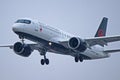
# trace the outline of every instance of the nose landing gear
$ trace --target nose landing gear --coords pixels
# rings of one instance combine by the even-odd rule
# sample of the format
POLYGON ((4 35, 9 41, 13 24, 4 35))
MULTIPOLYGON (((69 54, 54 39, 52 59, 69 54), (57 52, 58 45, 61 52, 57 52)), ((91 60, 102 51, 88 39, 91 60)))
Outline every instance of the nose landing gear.
POLYGON ((19 35, 19 39, 21 39, 21 42, 24 43, 24 36, 23 35, 19 35))
MULTIPOLYGON (((46 58, 46 54, 47 50, 44 48, 39 50, 41 56, 45 56, 43 57, 45 58, 41 59, 40 63, 41 61, 41 65, 45 65, 43 64, 49 65, 49 60, 50 59, 46 58)), ((23 35, 19 35, 19 38, 24 45, 24 36, 23 35)))

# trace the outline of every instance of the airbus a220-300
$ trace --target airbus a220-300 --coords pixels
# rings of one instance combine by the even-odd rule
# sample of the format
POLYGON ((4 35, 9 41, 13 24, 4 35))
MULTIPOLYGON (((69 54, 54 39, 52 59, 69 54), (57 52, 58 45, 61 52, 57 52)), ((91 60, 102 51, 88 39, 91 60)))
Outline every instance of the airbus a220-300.
POLYGON ((49 60, 46 56, 46 54, 50 52, 53 53, 64 55, 68 55, 73 57, 76 63, 77 62, 83 62, 83 60, 91 60, 96 59, 107 58, 111 55, 109 53, 119 52, 120 50, 120 49, 112 50, 104 50, 104 46, 108 46, 106 45, 111 42, 120 41, 120 36, 113 36, 107 37, 106 34, 106 30, 107 26, 108 18, 104 17, 101 22, 99 27, 94 37, 92 38, 84 39, 80 37, 72 35, 68 33, 58 29, 52 27, 42 23, 36 20, 26 18, 18 19, 13 25, 12 30, 17 34, 20 39, 21 40, 17 42, 12 45, 10 45, 0 46, 1 47, 8 47, 13 50, 16 54, 21 56, 26 57, 30 56, 33 51, 36 50, 40 53, 41 56, 43 56, 43 60, 42 58, 41 61, 40 61, 42 65, 46 64, 47 65, 49 64, 49 60), (31 41, 36 42, 34 43, 26 44, 24 41, 24 39, 27 39, 31 41))

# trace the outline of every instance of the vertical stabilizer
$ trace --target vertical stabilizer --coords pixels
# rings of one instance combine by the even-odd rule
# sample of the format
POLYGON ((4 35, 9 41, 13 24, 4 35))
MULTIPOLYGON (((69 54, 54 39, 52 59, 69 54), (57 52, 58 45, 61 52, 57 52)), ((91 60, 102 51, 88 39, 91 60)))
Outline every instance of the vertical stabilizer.
POLYGON ((104 17, 101 22, 99 27, 94 37, 99 37, 106 36, 106 32, 107 26, 108 18, 104 17))

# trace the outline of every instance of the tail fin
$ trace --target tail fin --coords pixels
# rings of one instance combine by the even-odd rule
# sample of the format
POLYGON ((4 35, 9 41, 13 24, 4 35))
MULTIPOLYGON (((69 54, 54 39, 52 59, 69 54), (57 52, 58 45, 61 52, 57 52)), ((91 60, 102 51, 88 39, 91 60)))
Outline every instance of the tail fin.
POLYGON ((106 36, 106 30, 107 26, 108 18, 104 17, 101 22, 99 27, 94 37, 99 37, 106 36))

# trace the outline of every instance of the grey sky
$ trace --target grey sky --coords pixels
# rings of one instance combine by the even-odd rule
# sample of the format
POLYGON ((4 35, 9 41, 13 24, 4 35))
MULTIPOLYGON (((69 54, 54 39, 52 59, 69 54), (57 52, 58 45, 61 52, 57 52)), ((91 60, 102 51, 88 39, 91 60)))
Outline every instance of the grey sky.
MULTIPOLYGON (((107 31, 107 35, 111 36, 112 35, 120 35, 120 1, 118 0, 66 0, 0 0, 0 37, 1 35, 0 43, 1 45, 6 44, 12 44, 19 40, 17 36, 17 35, 12 32, 12 25, 16 19, 21 18, 27 17, 35 19, 38 19, 40 22, 45 23, 54 27, 54 26, 70 33, 80 37, 86 38, 93 37, 97 29, 102 18, 103 17, 105 16, 109 18, 108 28, 107 31)), ((116 80, 120 79, 120 55, 119 53, 113 54, 110 58, 106 59, 87 61, 82 62, 84 63, 75 63, 73 58, 70 56, 66 56, 49 53, 48 52, 47 56, 50 60, 50 65, 48 66, 41 66, 40 61, 41 57, 37 51, 34 51, 32 55, 30 57, 26 58, 17 55, 11 50, 6 48, 2 48, 1 50, 0 48, 0 80, 34 80, 66 80, 79 80, 77 79, 86 80, 116 80)), ((115 42, 117 43, 111 43, 109 47, 105 48, 107 49, 111 49, 120 48, 120 42, 115 42)))

